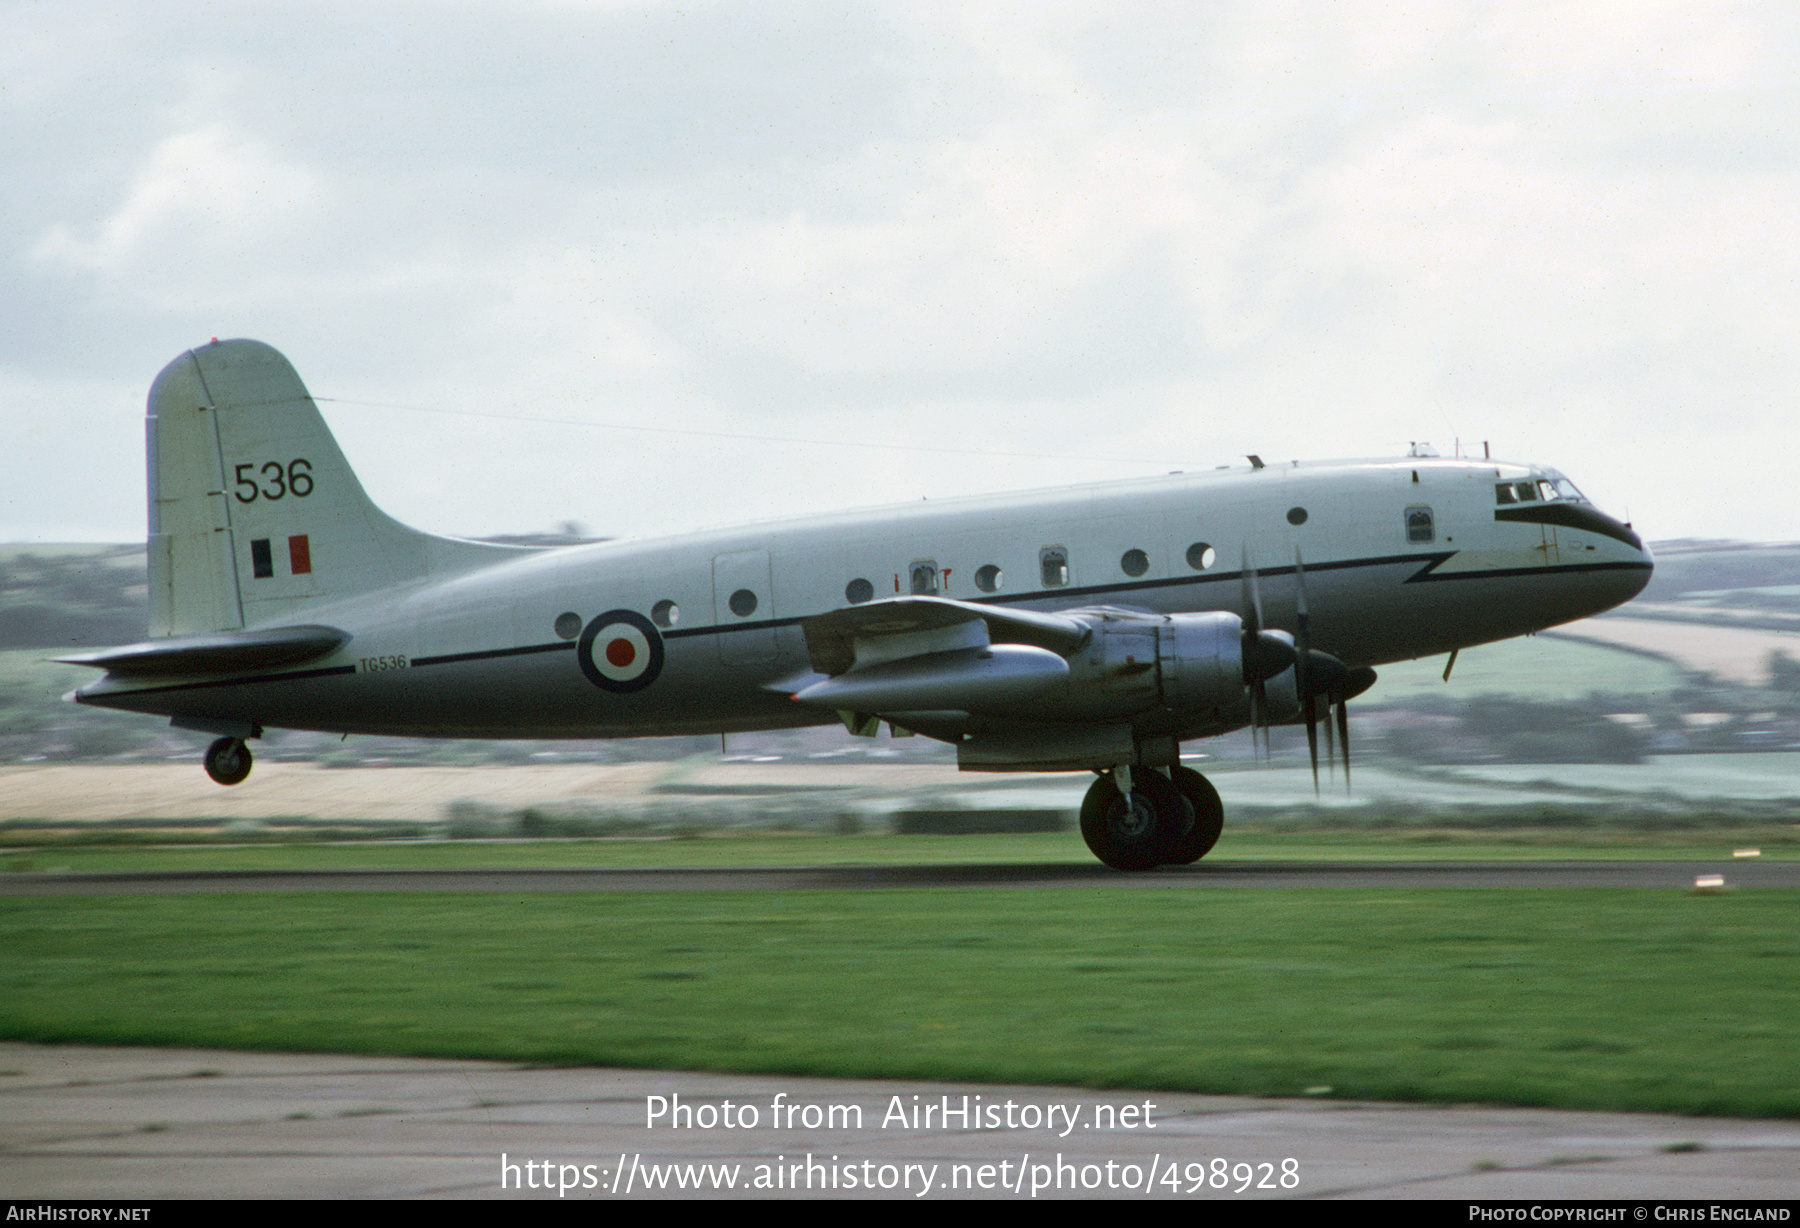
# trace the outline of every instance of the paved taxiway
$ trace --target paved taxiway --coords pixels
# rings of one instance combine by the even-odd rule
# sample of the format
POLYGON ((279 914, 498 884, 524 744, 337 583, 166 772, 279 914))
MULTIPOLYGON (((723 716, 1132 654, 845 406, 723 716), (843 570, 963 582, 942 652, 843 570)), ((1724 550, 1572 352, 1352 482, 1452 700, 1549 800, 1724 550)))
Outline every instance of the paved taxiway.
POLYGON ((1526 888, 1539 887, 1693 888, 1698 877, 1718 875, 1729 888, 1800 887, 1800 862, 1554 861, 1510 862, 1219 862, 1125 875, 1094 864, 801 867, 785 868, 250 871, 34 874, 0 875, 0 896, 89 895, 273 892, 582 892, 826 890, 947 887, 1094 888, 1526 888))
MULTIPOLYGON (((595 1190, 570 1190, 568 1196, 606 1197, 621 1159, 636 1165, 636 1197, 757 1196, 756 1190, 643 1191, 645 1164, 738 1164, 742 1184, 760 1164, 814 1161, 902 1181, 906 1165, 937 1166, 935 1196, 1029 1197, 997 1189, 945 1191, 954 1164, 1017 1176, 1019 1164, 1065 1164, 1097 1181, 1172 1163, 1185 1183, 1202 1175, 1193 1197, 1620 1199, 1792 1199, 1800 1195, 1800 1123, 1605 1113, 1219 1097, 1186 1094, 589 1069, 531 1069, 489 1062, 0 1044, 0 1197, 17 1199, 271 1197, 555 1198, 554 1189, 501 1190, 502 1163, 544 1162, 594 1167, 595 1190), (1077 1114, 1075 1129, 982 1129, 880 1123, 895 1104, 960 1104, 965 1095, 990 1105, 1068 1106, 1077 1114), (759 1105, 758 1129, 646 1129, 648 1096, 677 1097, 687 1106, 759 1105), (769 1128, 777 1095, 788 1104, 861 1106, 864 1128, 769 1128), (1094 1105, 1125 1109, 1149 1101, 1155 1128, 1093 1128, 1094 1105), (1216 1157, 1276 1187, 1235 1193, 1210 1187, 1216 1157), (1279 1188, 1282 1161, 1290 1157, 1295 1185, 1279 1188)), ((841 1188, 811 1191, 814 1197, 859 1197, 841 1188)), ((1059 1196, 1106 1196, 1102 1188, 1059 1196)), ((807 1197, 806 1189, 766 1192, 807 1197)))

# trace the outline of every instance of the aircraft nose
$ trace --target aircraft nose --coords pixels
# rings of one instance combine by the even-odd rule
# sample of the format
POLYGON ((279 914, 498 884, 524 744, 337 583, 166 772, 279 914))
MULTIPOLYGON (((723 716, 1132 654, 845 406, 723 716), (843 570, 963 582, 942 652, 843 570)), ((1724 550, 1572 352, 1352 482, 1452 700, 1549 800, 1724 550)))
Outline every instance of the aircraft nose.
POLYGON ((1609 608, 1628 602, 1644 591, 1653 576, 1654 562, 1651 550, 1632 532, 1633 544, 1617 552, 1625 557, 1617 559, 1593 576, 1609 608))

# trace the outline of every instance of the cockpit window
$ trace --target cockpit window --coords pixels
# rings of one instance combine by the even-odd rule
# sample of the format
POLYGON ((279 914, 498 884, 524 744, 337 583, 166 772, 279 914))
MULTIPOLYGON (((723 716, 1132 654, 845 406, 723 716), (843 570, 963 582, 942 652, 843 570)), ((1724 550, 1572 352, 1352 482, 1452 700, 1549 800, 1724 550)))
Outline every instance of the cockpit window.
POLYGON ((1495 488, 1497 505, 1563 500, 1581 502, 1586 502, 1585 498, 1569 479, 1560 478, 1497 483, 1495 488))

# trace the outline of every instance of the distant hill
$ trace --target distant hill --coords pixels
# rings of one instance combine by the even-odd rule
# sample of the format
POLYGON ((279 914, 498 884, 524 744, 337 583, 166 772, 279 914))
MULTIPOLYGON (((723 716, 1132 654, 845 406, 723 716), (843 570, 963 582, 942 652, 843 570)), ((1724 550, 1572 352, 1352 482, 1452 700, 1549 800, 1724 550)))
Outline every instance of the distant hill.
POLYGON ((98 647, 139 641, 147 636, 147 598, 146 555, 144 545, 95 545, 45 544, 0 546, 0 649, 98 647))
POLYGON ((1616 613, 1620 616, 1658 619, 1765 630, 1800 632, 1800 543, 1752 543, 1733 541, 1683 539, 1652 544, 1657 566, 1650 584, 1637 600, 1616 613))

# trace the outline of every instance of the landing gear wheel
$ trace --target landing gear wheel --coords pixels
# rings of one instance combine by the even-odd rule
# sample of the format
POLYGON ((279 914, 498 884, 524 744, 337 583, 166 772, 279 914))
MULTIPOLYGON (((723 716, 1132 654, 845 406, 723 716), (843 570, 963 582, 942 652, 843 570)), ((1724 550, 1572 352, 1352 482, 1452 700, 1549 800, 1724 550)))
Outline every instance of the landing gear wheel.
POLYGON ((1170 859, 1170 851, 1187 823, 1187 809, 1175 787, 1160 773, 1148 768, 1133 770, 1130 794, 1121 793, 1110 775, 1099 777, 1085 797, 1081 813, 1081 829, 1088 847, 1101 862, 1117 870, 1130 871, 1152 870, 1170 859))
POLYGON ((1211 851, 1222 833, 1223 807, 1217 791, 1203 775, 1191 769, 1178 766, 1172 770, 1173 785, 1192 808, 1194 820, 1187 833, 1174 842, 1168 864, 1190 865, 1211 851))
POLYGON ((218 784, 228 786, 240 783, 250 774, 253 764, 253 754, 241 739, 226 737, 214 741, 207 750, 203 760, 205 771, 218 784))

